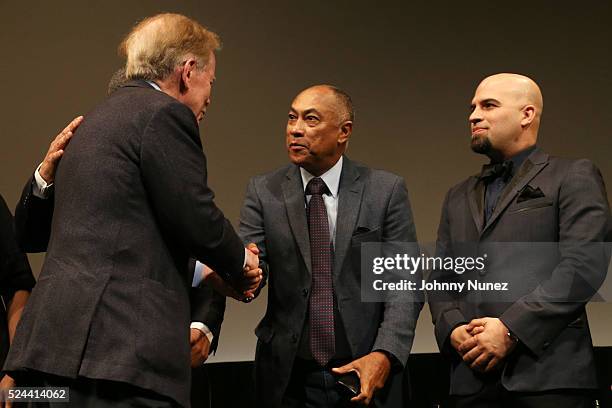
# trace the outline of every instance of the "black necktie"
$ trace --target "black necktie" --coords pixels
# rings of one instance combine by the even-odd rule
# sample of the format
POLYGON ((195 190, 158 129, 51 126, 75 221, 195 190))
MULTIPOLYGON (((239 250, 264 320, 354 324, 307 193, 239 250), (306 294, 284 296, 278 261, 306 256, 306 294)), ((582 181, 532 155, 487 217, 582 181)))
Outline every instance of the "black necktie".
POLYGON ((307 210, 310 240, 312 273, 312 286, 309 304, 310 312, 310 347, 314 359, 320 366, 325 366, 335 353, 332 269, 332 252, 327 213, 322 195, 329 191, 323 180, 317 177, 310 180, 306 188, 306 195, 311 195, 307 210))

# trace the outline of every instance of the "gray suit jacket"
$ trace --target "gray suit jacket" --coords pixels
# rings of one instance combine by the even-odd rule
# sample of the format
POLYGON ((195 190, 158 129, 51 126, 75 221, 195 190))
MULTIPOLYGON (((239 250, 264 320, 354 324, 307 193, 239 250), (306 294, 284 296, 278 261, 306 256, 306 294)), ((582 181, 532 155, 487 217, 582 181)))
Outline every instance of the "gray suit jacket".
POLYGON ((581 244, 604 241, 611 228, 610 212, 603 180, 597 168, 589 160, 571 160, 551 157, 537 148, 525 161, 503 192, 489 221, 484 225, 484 184, 475 175, 450 189, 445 198, 438 234, 437 249, 438 256, 451 256, 461 244, 471 243, 483 247, 491 243, 561 243, 554 255, 530 257, 528 266, 513 250, 496 251, 488 256, 492 266, 485 269, 514 282, 516 299, 505 302, 482 302, 467 298, 441 302, 430 302, 437 341, 441 350, 452 362, 451 395, 468 395, 480 390, 485 376, 477 374, 466 365, 449 343, 450 334, 455 327, 477 317, 499 317, 520 340, 519 346, 506 358, 501 379, 503 386, 510 391, 539 391, 564 388, 597 388, 591 339, 585 309, 586 300, 592 296, 605 277, 609 257, 602 244, 589 247, 581 244), (525 197, 525 191, 538 189, 543 193, 533 197, 525 197))
MULTIPOLYGON (((240 233, 245 242, 255 242, 261 250, 261 258, 269 270, 268 302, 266 314, 255 330, 258 339, 255 366, 257 399, 260 406, 279 407, 287 385, 305 321, 311 285, 311 259, 304 193, 299 168, 292 163, 271 173, 252 178, 248 186, 240 221, 240 233)), ((393 241, 416 242, 416 235, 407 192, 403 179, 395 175, 352 162, 345 157, 340 181, 333 277, 335 296, 353 357, 358 358, 374 350, 384 350, 392 354, 402 364, 406 364, 413 339, 415 326, 421 307, 421 303, 361 303, 360 280, 360 243, 365 242, 378 242, 393 241)))
POLYGON ((85 117, 59 164, 56 179, 55 201, 49 246, 41 274, 20 322, 5 368, 11 372, 29 369, 72 378, 80 376, 126 382, 172 398, 185 407, 189 405, 190 367, 189 327, 190 317, 189 295, 193 272, 187 270, 189 257, 197 258, 214 268, 237 277, 242 275, 244 249, 241 241, 214 202, 212 191, 207 187, 206 164, 194 115, 186 106, 162 92, 154 90, 145 81, 133 81, 114 93, 85 117))
MULTIPOLYGON (((26 184, 15 210, 15 234, 19 245, 22 251, 29 253, 46 252, 49 241, 55 198, 53 192, 44 200, 33 195, 33 189, 34 177, 31 177, 26 184)), ((209 351, 214 352, 218 346, 221 327, 223 321, 226 304, 226 297, 205 285, 190 290, 191 320, 204 323, 213 334, 214 338, 209 351)), ((194 272, 195 260, 191 259, 187 268, 188 273, 194 272)))

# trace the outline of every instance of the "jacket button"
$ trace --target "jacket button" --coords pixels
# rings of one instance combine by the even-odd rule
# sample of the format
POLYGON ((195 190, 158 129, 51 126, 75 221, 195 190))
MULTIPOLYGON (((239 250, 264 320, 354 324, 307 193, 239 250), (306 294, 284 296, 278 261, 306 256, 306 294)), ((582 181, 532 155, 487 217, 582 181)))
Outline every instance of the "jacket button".
POLYGON ((298 339, 299 340, 297 335, 295 334, 296 333, 292 334, 291 338, 293 343, 297 343, 298 339))
POLYGON ((550 345, 550 343, 549 342, 545 342, 543 345, 543 349, 545 349, 549 347, 550 345))
POLYGON ((302 291, 303 296, 306 297, 308 296, 308 289, 306 288, 305 287, 302 291))

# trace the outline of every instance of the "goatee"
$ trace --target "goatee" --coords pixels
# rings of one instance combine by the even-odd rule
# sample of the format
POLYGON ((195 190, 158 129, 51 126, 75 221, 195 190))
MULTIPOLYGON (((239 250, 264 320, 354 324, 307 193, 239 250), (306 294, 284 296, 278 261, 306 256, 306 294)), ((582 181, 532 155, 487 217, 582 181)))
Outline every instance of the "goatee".
POLYGON ((473 137, 471 140, 471 148, 475 153, 484 154, 488 154, 491 152, 492 148, 491 142, 487 136, 481 137, 473 137))

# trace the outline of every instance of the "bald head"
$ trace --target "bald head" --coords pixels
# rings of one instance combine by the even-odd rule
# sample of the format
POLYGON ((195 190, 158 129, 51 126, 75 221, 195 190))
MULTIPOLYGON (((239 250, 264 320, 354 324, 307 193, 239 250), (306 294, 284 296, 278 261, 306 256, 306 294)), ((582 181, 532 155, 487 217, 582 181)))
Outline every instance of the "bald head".
POLYGON ((533 80, 523 75, 508 73, 502 73, 490 76, 484 79, 477 88, 471 105, 472 113, 469 118, 472 131, 472 149, 476 152, 486 154, 495 160, 508 158, 536 144, 540 120, 543 108, 543 98, 539 87, 533 80))
POLYGON ((286 131, 286 142, 290 160, 295 164, 305 169, 313 175, 318 176, 323 174, 336 164, 346 149, 352 130, 353 107, 350 98, 344 91, 330 85, 317 85, 308 88, 299 93, 292 102, 289 112, 286 131))
POLYGON ((338 114, 338 118, 342 121, 347 120, 354 121, 354 110, 352 100, 349 94, 341 89, 332 85, 324 84, 320 84, 309 87, 300 92, 296 98, 305 93, 315 93, 324 98, 329 97, 328 101, 332 109, 338 114))
POLYGON ((492 89, 496 91, 505 93, 508 98, 513 100, 518 105, 534 105, 538 118, 540 117, 543 109, 543 99, 541 91, 538 85, 530 78, 523 75, 511 73, 500 73, 485 78, 480 84, 478 88, 488 89, 492 89))

